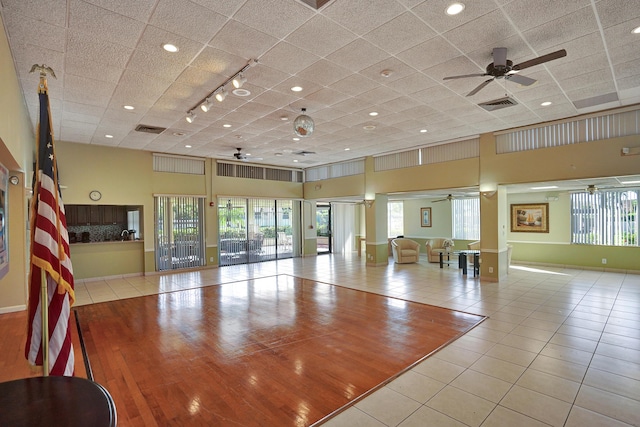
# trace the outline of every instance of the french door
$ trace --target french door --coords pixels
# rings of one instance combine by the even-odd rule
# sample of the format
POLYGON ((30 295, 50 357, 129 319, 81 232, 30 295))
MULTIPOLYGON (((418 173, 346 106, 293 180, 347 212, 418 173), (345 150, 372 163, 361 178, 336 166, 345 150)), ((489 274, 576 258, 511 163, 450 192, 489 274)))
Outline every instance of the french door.
POLYGON ((301 228, 300 213, 300 202, 289 200, 257 199, 234 197, 218 198, 219 266, 251 263, 277 259, 289 258, 300 255, 301 251, 300 244, 301 228))
POLYGON ((204 247, 204 198, 196 197, 158 196, 155 199, 155 220, 156 236, 155 240, 156 268, 159 271, 204 266, 206 263, 204 247))
POLYGON ((318 255, 332 253, 332 246, 333 242, 332 233, 332 217, 331 204, 327 203, 318 203, 316 207, 317 252, 318 255))

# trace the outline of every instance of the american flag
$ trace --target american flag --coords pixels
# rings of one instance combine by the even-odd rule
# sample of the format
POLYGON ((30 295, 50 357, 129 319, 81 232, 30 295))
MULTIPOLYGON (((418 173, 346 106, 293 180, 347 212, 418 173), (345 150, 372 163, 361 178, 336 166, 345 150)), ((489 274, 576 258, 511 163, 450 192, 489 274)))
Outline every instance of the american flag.
POLYGON ((58 182, 57 162, 54 149, 46 79, 41 77, 39 94, 40 112, 37 142, 38 161, 36 165, 30 214, 31 226, 31 266, 29 284, 28 336, 25 348, 25 356, 32 365, 43 365, 42 331, 43 332, 41 291, 42 285, 42 270, 45 272, 48 297, 48 312, 49 350, 48 366, 50 375, 67 376, 74 376, 74 356, 70 332, 70 308, 75 299, 73 273, 69 249, 67 225, 64 208, 58 182))

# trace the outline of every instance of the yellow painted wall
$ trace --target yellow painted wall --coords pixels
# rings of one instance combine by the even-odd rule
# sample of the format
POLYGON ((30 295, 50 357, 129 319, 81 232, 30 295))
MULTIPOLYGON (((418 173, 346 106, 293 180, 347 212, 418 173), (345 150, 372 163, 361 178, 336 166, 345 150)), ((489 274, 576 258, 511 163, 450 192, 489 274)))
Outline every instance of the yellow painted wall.
POLYGON ((144 268, 143 241, 133 241, 131 242, 114 242, 75 244, 70 245, 71 258, 74 270, 74 276, 75 280, 89 278, 114 276, 132 274, 140 274, 144 268))
MULTIPOLYGON (((15 70, 13 60, 11 56, 5 31, 0 32, 0 162, 10 171, 10 175, 17 175, 21 183, 16 186, 9 184, 7 197, 8 207, 6 228, 9 263, 8 273, 0 281, 0 313, 19 310, 26 308, 27 256, 27 199, 28 189, 25 184, 30 188, 31 164, 35 147, 35 136, 15 70)), ((38 77, 34 75, 33 94, 33 101, 37 103, 37 91, 38 77)), ((0 27, 4 28, 1 17, 0 18, 0 27)))

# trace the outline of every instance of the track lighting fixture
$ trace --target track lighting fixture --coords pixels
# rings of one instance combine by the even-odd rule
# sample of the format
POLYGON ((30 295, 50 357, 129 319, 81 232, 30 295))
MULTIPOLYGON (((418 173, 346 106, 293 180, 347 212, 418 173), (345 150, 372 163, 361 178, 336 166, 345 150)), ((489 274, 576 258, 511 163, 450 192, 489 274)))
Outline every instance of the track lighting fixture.
POLYGON ((237 88, 241 88, 246 81, 247 80, 243 73, 241 72, 234 77, 232 81, 232 85, 237 89, 237 88))
POLYGON ((200 107, 203 112, 208 112, 213 106, 213 102, 209 99, 211 98, 206 98, 204 102, 200 105, 200 107))
POLYGON ((215 95, 215 97, 218 102, 223 102, 227 95, 227 93, 225 89, 224 86, 220 88, 215 95))
POLYGON ((240 88, 247 80, 243 73, 248 69, 258 64, 257 60, 251 58, 245 66, 211 92, 190 110, 187 112, 187 116, 186 118, 187 122, 192 123, 197 115, 193 111, 197 109, 198 105, 203 112, 208 112, 213 106, 212 98, 214 98, 219 102, 225 101, 224 100, 228 94, 224 86, 231 84, 236 88, 240 88))

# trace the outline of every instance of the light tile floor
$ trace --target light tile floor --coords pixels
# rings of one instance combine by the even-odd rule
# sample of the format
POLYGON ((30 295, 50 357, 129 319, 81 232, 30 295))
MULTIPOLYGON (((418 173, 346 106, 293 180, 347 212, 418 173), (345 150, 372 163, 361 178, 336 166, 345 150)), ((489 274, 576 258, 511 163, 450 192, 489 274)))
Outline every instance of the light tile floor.
POLYGON ((417 264, 390 264, 384 267, 366 267, 362 258, 348 254, 292 259, 160 275, 128 277, 76 282, 77 305, 88 304, 281 274, 288 274, 380 294, 488 316, 486 321, 386 385, 326 422, 324 426, 572 426, 640 426, 640 275, 550 267, 512 265, 509 276, 497 284, 462 275, 460 270, 450 267, 441 269, 423 259, 417 264))

